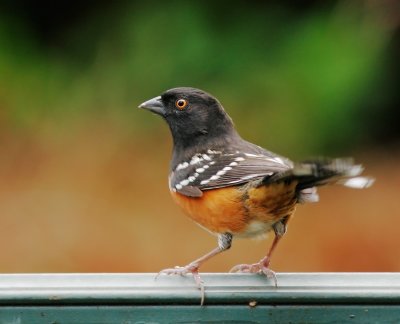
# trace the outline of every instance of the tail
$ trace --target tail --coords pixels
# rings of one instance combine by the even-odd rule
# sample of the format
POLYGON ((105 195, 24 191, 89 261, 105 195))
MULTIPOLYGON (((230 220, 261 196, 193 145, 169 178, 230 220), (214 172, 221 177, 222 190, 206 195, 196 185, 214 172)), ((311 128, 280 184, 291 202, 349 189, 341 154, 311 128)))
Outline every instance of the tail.
POLYGON ((289 180, 296 179, 298 182, 297 188, 298 198, 300 203, 309 202, 315 202, 320 200, 315 187, 330 184, 340 184, 347 187, 360 189, 369 187, 373 184, 374 180, 373 178, 359 175, 364 171, 363 166, 355 164, 351 158, 338 158, 336 159, 322 159, 310 160, 295 164, 292 169, 280 174, 277 174, 270 178, 276 178, 272 181, 289 180))

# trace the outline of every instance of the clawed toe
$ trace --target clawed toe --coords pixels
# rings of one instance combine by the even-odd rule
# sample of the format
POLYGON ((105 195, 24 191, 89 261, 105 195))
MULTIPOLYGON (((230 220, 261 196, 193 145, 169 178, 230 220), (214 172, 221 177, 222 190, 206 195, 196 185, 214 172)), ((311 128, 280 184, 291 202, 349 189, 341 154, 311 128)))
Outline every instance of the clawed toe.
POLYGON ((193 278, 197 286, 200 290, 201 294, 201 307, 204 303, 205 295, 205 291, 204 284, 199 274, 198 270, 198 266, 190 264, 189 265, 182 267, 177 266, 173 268, 169 268, 161 270, 156 276, 155 279, 157 279, 160 275, 164 274, 169 275, 177 275, 184 276, 190 273, 193 275, 193 278))
POLYGON ((169 268, 161 270, 156 276, 157 279, 161 274, 169 275, 179 275, 183 276, 189 273, 192 273, 192 270, 187 267, 181 267, 177 266, 173 268, 169 268))
POLYGON ((277 278, 275 272, 268 267, 262 260, 258 263, 250 264, 240 264, 233 267, 230 271, 232 273, 257 273, 265 275, 268 278, 273 280, 276 288, 277 286, 277 278))
POLYGON ((235 266, 228 272, 233 273, 256 273, 260 271, 259 266, 258 264, 240 264, 235 266))

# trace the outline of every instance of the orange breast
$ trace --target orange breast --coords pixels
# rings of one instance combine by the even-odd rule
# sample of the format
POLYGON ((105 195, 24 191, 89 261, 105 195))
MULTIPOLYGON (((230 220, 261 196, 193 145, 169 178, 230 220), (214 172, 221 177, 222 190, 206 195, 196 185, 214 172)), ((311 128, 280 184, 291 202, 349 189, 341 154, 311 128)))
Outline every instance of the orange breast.
POLYGON ((242 231, 247 226, 247 218, 245 209, 242 198, 242 192, 236 187, 224 188, 204 191, 202 197, 193 198, 182 195, 178 193, 172 192, 172 196, 175 202, 183 209, 186 214, 199 224, 214 233, 222 233, 229 232, 233 233, 242 231))
POLYGON ((254 230, 256 224, 260 231, 264 232, 271 229, 271 225, 280 219, 286 216, 290 216, 294 211, 297 200, 295 192, 296 183, 276 183, 266 186, 254 187, 250 183, 245 185, 209 190, 203 192, 203 196, 195 198, 185 196, 175 192, 171 192, 173 199, 184 211, 184 212, 196 222, 210 231, 216 233, 224 233, 229 232, 233 234, 245 236, 248 234, 249 236, 262 234, 254 230))

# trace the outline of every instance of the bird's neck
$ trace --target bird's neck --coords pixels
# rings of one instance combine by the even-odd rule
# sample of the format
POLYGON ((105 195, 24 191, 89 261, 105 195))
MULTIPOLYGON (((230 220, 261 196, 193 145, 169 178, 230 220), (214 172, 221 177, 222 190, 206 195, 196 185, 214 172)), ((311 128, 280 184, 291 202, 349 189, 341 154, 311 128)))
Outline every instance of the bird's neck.
POLYGON ((224 130, 224 132, 219 132, 218 134, 214 134, 214 132, 207 133, 203 133, 187 138, 182 138, 182 135, 178 136, 173 136, 173 149, 171 165, 171 170, 174 170, 178 164, 186 161, 190 161, 193 156, 200 153, 207 153, 208 150, 219 151, 224 151, 228 148, 235 147, 242 139, 235 129, 233 127, 224 130))

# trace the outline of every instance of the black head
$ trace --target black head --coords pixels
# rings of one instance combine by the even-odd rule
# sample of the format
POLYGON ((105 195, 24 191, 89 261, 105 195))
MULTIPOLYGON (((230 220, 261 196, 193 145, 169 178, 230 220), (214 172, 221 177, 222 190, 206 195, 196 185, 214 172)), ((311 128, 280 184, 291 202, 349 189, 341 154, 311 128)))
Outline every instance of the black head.
POLYGON ((232 140, 232 138, 237 136, 231 119, 224 110, 218 100, 211 95, 201 90, 187 87, 169 89, 159 96, 140 104, 139 108, 143 108, 162 116, 167 122, 170 128, 172 135, 175 149, 182 148, 194 148, 198 150, 204 147, 212 142, 215 149, 218 146, 223 146, 224 142, 232 140))

